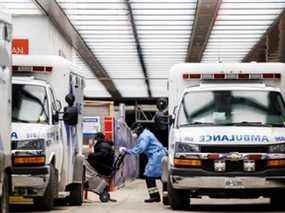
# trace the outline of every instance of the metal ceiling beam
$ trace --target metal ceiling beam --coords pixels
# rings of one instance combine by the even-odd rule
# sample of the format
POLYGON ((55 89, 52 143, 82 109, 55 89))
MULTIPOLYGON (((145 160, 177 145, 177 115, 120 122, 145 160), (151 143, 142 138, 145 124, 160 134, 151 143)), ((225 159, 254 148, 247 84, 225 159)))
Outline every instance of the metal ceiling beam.
POLYGON ((131 23, 132 30, 136 45, 136 48, 139 60, 142 70, 143 74, 145 78, 145 83, 147 87, 148 96, 151 97, 152 97, 152 95, 150 87, 150 83, 148 78, 148 74, 146 66, 144 59, 143 51, 140 42, 139 37, 138 35, 136 26, 133 12, 130 1, 129 0, 125 0, 126 6, 127 6, 129 19, 131 23))
POLYGON ((77 30, 75 28, 63 10, 55 0, 34 0, 35 3, 46 13, 50 20, 60 32, 69 44, 73 46, 77 51, 81 57, 90 68, 93 72, 95 76, 99 79, 106 89, 114 99, 121 99, 122 97, 120 93, 113 82, 108 74, 102 65, 88 46, 77 30))
POLYGON ((279 31, 279 50, 278 48, 279 62, 280 62, 284 63, 285 61, 285 14, 283 14, 280 18, 279 23, 279 27, 278 25, 279 31))
MULTIPOLYGON (((123 103, 127 105, 143 104, 147 104, 156 105, 157 102, 160 97, 159 98, 155 97, 150 98, 148 97, 143 98, 133 97, 123 97, 120 101, 114 100, 111 98, 105 97, 107 98, 97 97, 84 97, 84 100, 89 101, 114 101, 115 106, 116 105, 120 105, 118 104, 123 103)), ((168 97, 163 97, 166 98, 168 97)))
POLYGON ((265 33, 261 36, 260 40, 256 43, 248 53, 242 60, 242 62, 259 61, 260 61, 258 56, 260 55, 264 55, 266 51, 266 43, 268 35, 269 35, 278 28, 278 25, 280 20, 285 14, 285 9, 283 9, 282 13, 278 16, 268 28, 265 33))
POLYGON ((196 8, 196 12, 193 26, 190 41, 188 46, 187 55, 185 61, 188 62, 200 62, 202 58, 205 49, 217 16, 219 11, 222 0, 198 0, 196 8))

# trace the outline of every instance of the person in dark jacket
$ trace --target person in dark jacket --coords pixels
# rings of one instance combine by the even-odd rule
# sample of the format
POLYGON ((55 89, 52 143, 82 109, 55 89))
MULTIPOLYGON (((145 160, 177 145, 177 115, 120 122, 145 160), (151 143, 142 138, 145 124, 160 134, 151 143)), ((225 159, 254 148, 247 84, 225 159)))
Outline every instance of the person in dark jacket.
POLYGON ((113 167, 115 156, 114 149, 114 145, 112 141, 109 141, 105 140, 105 136, 102 132, 98 132, 97 134, 96 132, 95 138, 94 138, 96 142, 94 146, 94 152, 89 154, 87 159, 88 161, 92 166, 99 174, 107 176, 111 175, 111 174, 113 167))
POLYGON ((168 130, 169 122, 168 105, 167 99, 162 98, 157 101, 157 105, 156 105, 158 110, 155 115, 154 118, 154 125, 155 135, 164 146, 164 147, 168 148, 168 130))
POLYGON ((148 161, 147 165, 146 165, 144 174, 146 178, 146 184, 150 198, 144 201, 148 203, 153 202, 160 202, 161 199, 159 191, 156 185, 156 178, 161 177, 162 173, 162 159, 167 153, 166 149, 163 146, 158 140, 152 132, 145 128, 139 123, 135 123, 131 128, 134 134, 138 136, 137 140, 137 144, 132 149, 128 149, 124 147, 120 147, 120 152, 122 153, 124 152, 131 155, 138 155, 142 153, 146 154, 148 161))

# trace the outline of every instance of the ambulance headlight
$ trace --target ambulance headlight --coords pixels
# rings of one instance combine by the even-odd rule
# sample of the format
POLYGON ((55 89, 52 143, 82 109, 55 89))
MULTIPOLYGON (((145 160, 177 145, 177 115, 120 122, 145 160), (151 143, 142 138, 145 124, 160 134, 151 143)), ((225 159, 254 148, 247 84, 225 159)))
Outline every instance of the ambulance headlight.
POLYGON ((187 143, 177 142, 175 148, 175 152, 178 153, 192 153, 190 152, 195 153, 200 152, 200 147, 198 145, 187 143))
POLYGON ((277 144, 275 145, 271 145, 269 148, 269 152, 272 153, 285 153, 285 144, 277 144))
POLYGON ((43 139, 29 139, 31 140, 26 140, 12 141, 12 150, 39 150, 44 151, 45 147, 45 140, 43 139))

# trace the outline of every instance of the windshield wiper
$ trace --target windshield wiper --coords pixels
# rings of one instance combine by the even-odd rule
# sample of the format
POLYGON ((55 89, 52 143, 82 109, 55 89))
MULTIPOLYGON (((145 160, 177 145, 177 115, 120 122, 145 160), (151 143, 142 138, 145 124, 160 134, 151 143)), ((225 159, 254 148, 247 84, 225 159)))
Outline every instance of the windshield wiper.
POLYGON ((261 122, 253 122, 243 121, 241 122, 230 123, 226 123, 223 125, 228 126, 263 126, 265 125, 261 122))
POLYGON ((212 126, 217 124, 210 122, 192 122, 194 123, 189 123, 180 125, 180 127, 195 126, 212 126))
POLYGON ((285 125, 280 123, 265 123, 264 126, 271 127, 285 127, 285 125))
POLYGON ((196 126, 230 126, 250 126, 273 127, 285 127, 285 125, 284 124, 276 123, 268 123, 256 122, 252 122, 242 121, 244 122, 227 123, 221 123, 203 122, 196 122, 184 124, 182 124, 178 127, 196 126))
POLYGON ((31 123, 29 121, 20 119, 15 117, 12 117, 12 122, 18 122, 27 123, 31 123))

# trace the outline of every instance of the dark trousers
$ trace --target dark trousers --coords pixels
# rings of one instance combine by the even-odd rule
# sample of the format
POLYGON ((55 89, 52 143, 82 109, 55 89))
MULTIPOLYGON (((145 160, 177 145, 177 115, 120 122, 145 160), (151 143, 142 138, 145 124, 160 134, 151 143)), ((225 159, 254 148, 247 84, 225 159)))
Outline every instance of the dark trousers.
POLYGON ((158 197, 160 198, 159 188, 158 190, 156 183, 156 178, 154 177, 146 177, 145 182, 146 180, 146 184, 150 198, 158 198, 158 197))

